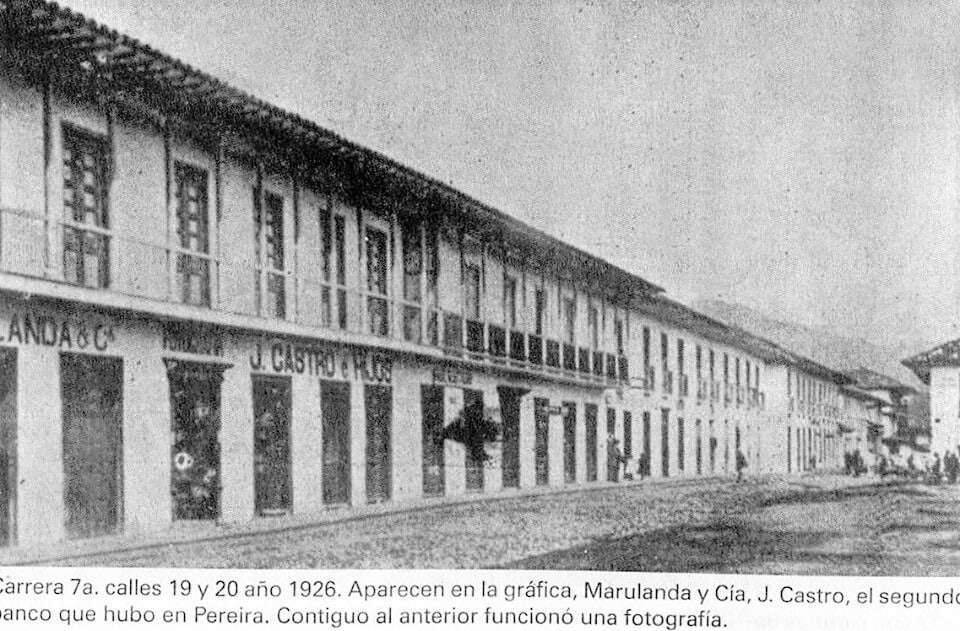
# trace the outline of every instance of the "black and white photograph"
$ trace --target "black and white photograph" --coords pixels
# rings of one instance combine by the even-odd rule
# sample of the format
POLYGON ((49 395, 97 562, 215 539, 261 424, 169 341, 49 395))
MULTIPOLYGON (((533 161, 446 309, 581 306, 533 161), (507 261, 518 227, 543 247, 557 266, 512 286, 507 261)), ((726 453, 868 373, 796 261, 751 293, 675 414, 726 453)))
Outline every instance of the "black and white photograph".
POLYGON ((0 566, 20 567, 314 570, 467 570, 788 576, 952 577, 960 568, 960 2, 489 0, 217 0, 0 0, 0 566))

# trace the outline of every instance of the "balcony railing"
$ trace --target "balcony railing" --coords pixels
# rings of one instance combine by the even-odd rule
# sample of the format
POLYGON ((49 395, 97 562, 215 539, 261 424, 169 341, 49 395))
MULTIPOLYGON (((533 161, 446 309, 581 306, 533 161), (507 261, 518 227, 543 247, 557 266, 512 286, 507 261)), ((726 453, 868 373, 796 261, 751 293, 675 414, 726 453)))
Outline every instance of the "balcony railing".
POLYGON ((506 356, 507 352, 507 339, 506 330, 500 326, 490 324, 487 326, 488 346, 488 351, 491 356, 495 358, 502 358, 506 356))
POLYGON ((578 369, 580 373, 587 374, 591 373, 590 360, 590 350, 582 347, 578 349, 577 357, 578 355, 578 369))
POLYGON ((644 390, 649 393, 655 390, 655 370, 653 366, 648 365, 644 367, 643 386, 644 390))
POLYGON ((673 372, 665 369, 663 371, 663 392, 666 394, 672 394, 674 389, 674 376, 673 372))
POLYGON ((528 350, 527 357, 529 362, 534 365, 538 366, 544 364, 544 346, 542 337, 534 335, 529 335, 527 338, 527 346, 528 350))
POLYGON ((604 377, 604 353, 601 351, 594 351, 591 356, 591 362, 593 375, 600 377, 604 377))
POLYGON ((571 344, 563 343, 563 369, 569 371, 576 371, 577 365, 576 348, 571 344))
POLYGON ((0 208, 0 271, 45 280, 53 278, 110 295, 128 296, 154 302, 180 304, 216 313, 222 311, 371 337, 371 345, 384 338, 436 349, 453 356, 510 364, 514 367, 538 371, 564 370, 571 376, 592 382, 621 383, 630 380, 627 357, 594 349, 577 349, 573 345, 474 319, 465 319, 461 313, 445 311, 434 304, 399 299, 392 295, 350 288, 322 277, 303 257, 296 266, 289 251, 283 269, 269 260, 259 265, 253 258, 252 235, 249 256, 242 254, 242 244, 225 244, 209 253, 148 241, 153 235, 142 236, 117 228, 103 229, 48 218, 43 212, 0 208), (77 239, 77 232, 96 234, 96 239, 77 239))
POLYGON ((524 333, 516 330, 511 330, 509 336, 509 355, 511 360, 521 362, 525 361, 527 357, 526 348, 526 339, 524 333))
POLYGON ((561 347, 559 342, 555 340, 546 340, 546 366, 554 368, 561 369, 561 347))

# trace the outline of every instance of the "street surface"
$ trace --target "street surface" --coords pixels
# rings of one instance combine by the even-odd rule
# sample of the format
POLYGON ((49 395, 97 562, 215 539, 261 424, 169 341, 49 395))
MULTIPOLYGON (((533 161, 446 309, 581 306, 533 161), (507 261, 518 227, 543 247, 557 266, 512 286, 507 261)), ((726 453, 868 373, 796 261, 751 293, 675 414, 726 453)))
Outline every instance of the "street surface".
POLYGON ((510 568, 727 573, 905 575, 960 575, 960 486, 930 486, 826 475, 795 479, 711 480, 670 481, 417 509, 396 514, 197 542, 177 544, 64 560, 64 565, 296 568, 322 567, 385 568, 510 568))

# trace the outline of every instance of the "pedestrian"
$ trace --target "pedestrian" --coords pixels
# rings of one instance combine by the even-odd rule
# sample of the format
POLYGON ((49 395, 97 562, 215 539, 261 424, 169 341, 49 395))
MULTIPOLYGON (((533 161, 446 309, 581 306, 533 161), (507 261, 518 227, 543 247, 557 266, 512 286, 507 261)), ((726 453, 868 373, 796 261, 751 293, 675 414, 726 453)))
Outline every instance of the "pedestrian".
POLYGON ((853 467, 853 454, 849 450, 845 450, 843 455, 844 465, 844 469, 845 475, 851 475, 853 467))
POLYGON ((608 481, 615 482, 619 482, 619 474, 623 458, 619 445, 619 441, 611 435, 608 439, 608 460, 607 464, 608 474, 608 481))
POLYGON ((645 451, 641 451, 639 455, 637 460, 638 464, 637 472, 641 481, 643 480, 645 476, 649 474, 649 459, 648 455, 645 451))
POLYGON ((738 483, 742 481, 744 471, 748 465, 747 459, 741 450, 737 448, 736 453, 736 458, 737 480, 738 483))
POLYGON ((935 451, 934 456, 934 461, 931 467, 930 476, 933 484, 939 484, 941 481, 941 459, 939 453, 935 451))

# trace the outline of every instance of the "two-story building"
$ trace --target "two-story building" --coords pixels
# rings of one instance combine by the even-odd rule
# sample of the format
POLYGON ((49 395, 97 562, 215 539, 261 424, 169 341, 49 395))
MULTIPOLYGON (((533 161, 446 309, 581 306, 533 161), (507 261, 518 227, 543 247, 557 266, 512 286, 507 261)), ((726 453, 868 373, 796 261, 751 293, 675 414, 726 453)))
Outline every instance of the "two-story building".
POLYGON ((838 452, 837 374, 755 336, 717 322, 663 296, 661 287, 536 230, 452 188, 51 2, 0 2, 0 441, 0 541, 24 546, 65 539, 314 513, 330 507, 602 482, 619 477, 618 450, 633 472, 642 453, 654 477, 733 475, 740 450, 754 472, 806 471, 812 455, 829 464, 838 452))

